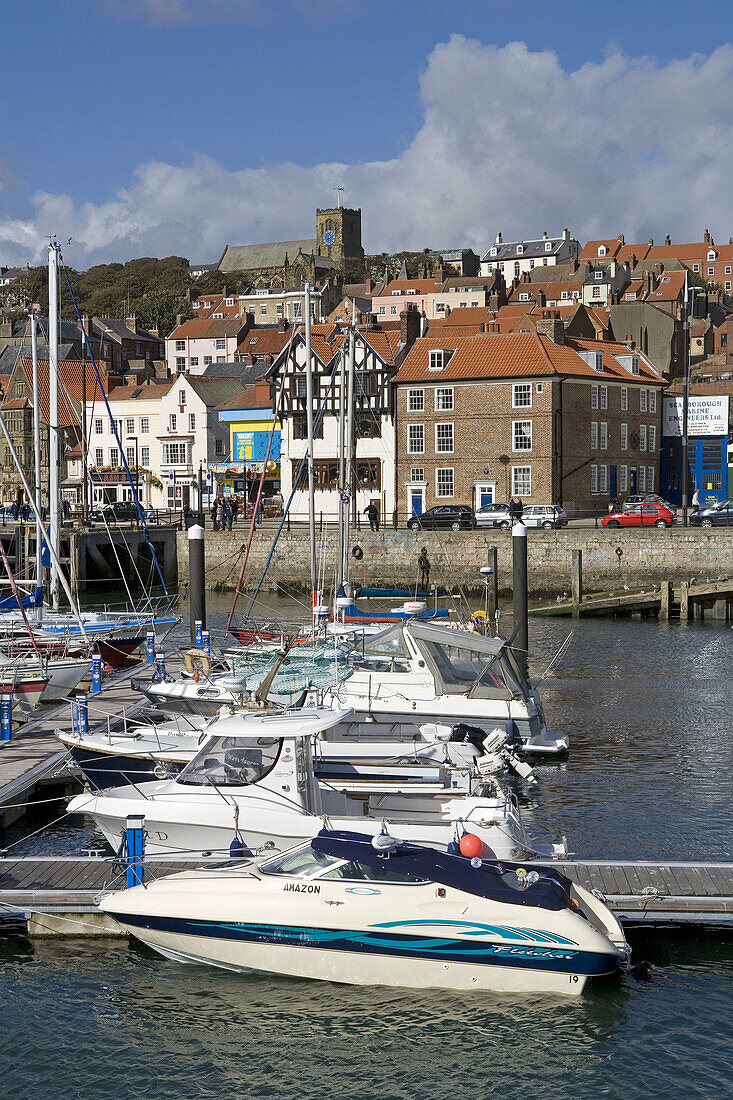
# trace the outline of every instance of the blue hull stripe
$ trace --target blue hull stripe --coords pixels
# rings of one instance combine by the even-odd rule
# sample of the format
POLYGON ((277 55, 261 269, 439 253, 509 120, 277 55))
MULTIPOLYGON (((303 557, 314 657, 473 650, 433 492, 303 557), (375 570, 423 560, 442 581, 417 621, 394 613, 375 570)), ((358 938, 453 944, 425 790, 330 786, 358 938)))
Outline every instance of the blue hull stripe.
POLYGON ((381 930, 378 934, 367 930, 342 930, 201 920, 129 914, 120 914, 117 919, 123 924, 132 928, 224 940, 340 951, 482 965, 492 965, 564 973, 576 973, 590 976, 612 973, 618 969, 619 958, 613 954, 528 944, 512 944, 484 941, 480 945, 457 939, 389 934, 381 930))

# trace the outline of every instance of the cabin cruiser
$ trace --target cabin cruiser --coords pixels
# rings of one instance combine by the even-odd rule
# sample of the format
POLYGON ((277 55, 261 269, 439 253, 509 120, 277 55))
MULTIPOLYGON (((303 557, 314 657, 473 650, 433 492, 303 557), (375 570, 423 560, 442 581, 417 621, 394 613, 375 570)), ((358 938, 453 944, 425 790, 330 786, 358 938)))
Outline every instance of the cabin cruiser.
POLYGON ((352 650, 350 674, 315 698, 326 705, 352 707, 360 718, 414 725, 416 718, 423 722, 465 722, 488 730, 511 720, 523 742, 524 752, 558 754, 569 748, 568 736, 548 731, 538 691, 525 680, 507 641, 431 623, 409 621, 385 629, 352 650))
POLYGON ((615 973, 629 954, 621 926, 600 899, 552 868, 532 868, 445 853, 380 834, 323 829, 309 842, 283 854, 253 862, 241 859, 172 875, 102 897, 98 906, 138 939, 170 959, 190 963, 205 963, 236 971, 251 970, 351 984, 579 996, 588 978, 615 973))
MULTIPOLYGON (((460 724, 453 726, 425 723, 413 735, 381 723, 360 723, 351 716, 314 741, 314 765, 317 778, 341 789, 355 789, 361 780, 365 786, 404 777, 394 765, 406 765, 426 769, 460 769, 482 775, 497 774, 509 769, 522 778, 534 781, 534 770, 516 754, 522 745, 504 729, 498 728, 490 733, 460 724)), ((256 702, 240 708, 225 706, 214 719, 182 714, 150 724, 122 720, 92 729, 55 729, 55 733, 93 788, 100 789, 145 779, 174 777, 191 761, 208 738, 217 734, 217 722, 238 716, 245 719, 249 713, 265 713, 265 704, 256 702)))
POLYGON ((145 642, 147 631, 154 631, 158 645, 181 620, 173 613, 127 611, 129 612, 84 611, 79 614, 85 631, 72 611, 44 610, 42 620, 26 620, 19 610, 4 612, 0 618, 0 629, 12 639, 26 636, 29 624, 36 642, 40 645, 57 642, 93 643, 105 663, 114 668, 118 667, 145 642))
POLYGON ((275 714, 234 716, 221 720, 185 769, 173 779, 144 782, 79 795, 70 801, 69 812, 90 815, 115 849, 128 815, 144 815, 149 854, 228 851, 233 839, 250 853, 286 848, 313 837, 326 817, 336 827, 378 832, 383 821, 397 824, 407 839, 444 848, 468 829, 478 835, 488 855, 501 859, 522 858, 537 851, 552 858, 566 855, 566 844, 541 844, 530 836, 521 819, 516 797, 502 788, 494 776, 479 777, 465 792, 446 785, 446 774, 437 774, 427 789, 412 790, 409 772, 401 782, 374 784, 374 789, 350 792, 318 780, 314 765, 313 740, 353 717, 352 712, 312 709, 275 714))

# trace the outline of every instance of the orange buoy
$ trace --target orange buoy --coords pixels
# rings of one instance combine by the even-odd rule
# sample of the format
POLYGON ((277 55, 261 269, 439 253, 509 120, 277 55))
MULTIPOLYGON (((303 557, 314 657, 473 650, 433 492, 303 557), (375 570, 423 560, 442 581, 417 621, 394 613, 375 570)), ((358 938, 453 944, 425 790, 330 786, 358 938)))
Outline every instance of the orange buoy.
POLYGON ((459 844, 459 850, 462 856, 470 859, 481 855, 483 850, 483 843, 480 837, 474 834, 466 833, 461 838, 459 844))

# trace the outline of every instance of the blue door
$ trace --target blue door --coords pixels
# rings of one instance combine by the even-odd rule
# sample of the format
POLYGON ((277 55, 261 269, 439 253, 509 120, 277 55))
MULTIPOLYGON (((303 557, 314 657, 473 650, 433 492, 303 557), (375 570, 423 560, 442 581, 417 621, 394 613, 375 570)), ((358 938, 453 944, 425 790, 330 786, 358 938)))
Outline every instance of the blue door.
POLYGON ((493 488, 484 486, 480 487, 479 500, 479 508, 494 503, 494 497, 493 488))
POLYGON ((617 497, 618 486, 617 481, 617 465, 610 465, 610 499, 614 501, 617 497))
POLYGON ((414 516, 422 514, 424 509, 423 494, 423 489, 410 489, 410 514, 414 516))
POLYGON ((629 491, 630 495, 635 495, 637 492, 638 479, 637 472, 637 467, 633 466, 629 468, 629 491))

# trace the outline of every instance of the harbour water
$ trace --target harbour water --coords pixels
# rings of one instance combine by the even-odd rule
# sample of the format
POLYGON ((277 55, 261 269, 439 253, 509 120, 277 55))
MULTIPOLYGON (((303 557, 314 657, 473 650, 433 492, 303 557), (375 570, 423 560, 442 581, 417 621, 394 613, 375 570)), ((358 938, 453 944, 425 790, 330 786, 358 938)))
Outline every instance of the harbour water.
MULTIPOLYGON (((336 986, 252 974, 245 976, 170 962, 126 941, 0 939, 0 998, 5 1010, 3 1096, 23 1098, 40 1095, 87 1098, 304 1097, 397 1100, 487 1097, 705 1097, 728 1094, 733 1066, 733 936, 665 932, 633 935, 634 961, 652 963, 646 975, 591 983, 579 1000, 520 999, 336 986)), ((578 856, 678 859, 732 859, 731 807, 733 756, 730 728, 729 668, 733 659, 733 632, 724 625, 582 620, 560 667, 542 684, 546 711, 553 727, 571 732, 572 750, 567 763, 539 765, 539 787, 522 793, 523 811, 538 831, 566 835, 578 856)), ((88 823, 68 819, 13 851, 67 851, 96 839, 88 823)), ((535 672, 547 663, 568 631, 567 620, 541 620, 529 624, 535 672)), ((226 600, 210 600, 212 629, 222 626, 226 600)), ((5 841, 17 842, 27 823, 5 841)))

